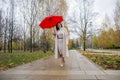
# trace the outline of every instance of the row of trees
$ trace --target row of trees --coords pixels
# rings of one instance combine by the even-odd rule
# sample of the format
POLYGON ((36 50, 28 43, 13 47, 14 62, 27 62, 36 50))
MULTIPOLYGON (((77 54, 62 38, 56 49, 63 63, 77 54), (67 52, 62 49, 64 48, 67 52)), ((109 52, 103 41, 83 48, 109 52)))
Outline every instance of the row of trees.
POLYGON ((45 52, 50 49, 51 49, 51 45, 53 49, 53 39, 50 37, 53 37, 52 32, 53 34, 53 30, 44 30, 40 29, 38 25, 39 25, 40 21, 45 17, 54 14, 58 15, 62 15, 65 17, 66 12, 67 10, 67 6, 65 1, 63 0, 28 0, 2 0, 2 8, 0 8, 0 50, 2 50, 3 49, 5 53, 7 50, 12 53, 12 51, 13 49, 27 51, 25 50, 30 50, 30 52, 34 51, 37 49, 42 50, 45 52))
POLYGON ((120 36, 120 30, 114 30, 111 28, 110 27, 109 31, 102 31, 100 35, 98 36, 94 36, 93 41, 93 47, 96 48, 111 48, 115 49, 116 48, 120 48, 120 39, 119 34, 120 36))
POLYGON ((93 41, 94 48, 120 48, 120 4, 119 6, 120 2, 119 0, 117 0, 116 6, 114 12, 114 19, 113 17, 114 21, 115 24, 111 26, 111 24, 109 23, 111 23, 109 19, 109 16, 108 18, 106 14, 106 16, 104 21, 103 21, 101 29, 98 31, 100 31, 100 35, 96 36, 97 35, 94 36, 93 41))

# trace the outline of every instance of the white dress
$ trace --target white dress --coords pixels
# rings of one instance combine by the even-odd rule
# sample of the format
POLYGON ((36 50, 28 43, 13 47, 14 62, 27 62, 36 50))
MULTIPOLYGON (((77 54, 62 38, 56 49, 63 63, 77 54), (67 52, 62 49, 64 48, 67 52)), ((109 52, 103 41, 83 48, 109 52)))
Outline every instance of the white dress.
POLYGON ((57 31, 57 41, 58 45, 57 45, 59 57, 61 55, 63 55, 64 58, 64 56, 63 49, 64 51, 63 46, 63 31, 61 29, 57 31))

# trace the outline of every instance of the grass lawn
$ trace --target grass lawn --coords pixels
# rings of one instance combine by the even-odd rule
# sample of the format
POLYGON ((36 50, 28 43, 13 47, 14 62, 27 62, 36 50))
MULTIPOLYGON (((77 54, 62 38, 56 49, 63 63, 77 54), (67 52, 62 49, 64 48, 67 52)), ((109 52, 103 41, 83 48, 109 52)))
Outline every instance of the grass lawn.
POLYGON ((45 53, 41 52, 35 52, 31 53, 27 52, 15 52, 11 53, 0 53, 0 72, 1 70, 5 70, 9 68, 10 68, 23 64, 34 61, 35 60, 36 60, 46 57, 53 55, 53 52, 49 52, 45 53))
POLYGON ((97 53, 86 51, 81 51, 79 52, 83 53, 84 57, 85 56, 91 60, 95 63, 97 64, 105 69, 119 70, 120 70, 120 55, 110 55, 107 53, 97 53), (107 54, 107 55, 106 56, 106 54, 107 54))

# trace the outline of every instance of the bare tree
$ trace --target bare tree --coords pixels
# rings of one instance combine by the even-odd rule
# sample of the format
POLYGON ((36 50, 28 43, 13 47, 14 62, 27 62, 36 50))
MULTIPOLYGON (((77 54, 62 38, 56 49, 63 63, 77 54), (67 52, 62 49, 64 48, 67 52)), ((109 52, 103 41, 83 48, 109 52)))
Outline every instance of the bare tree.
POLYGON ((89 31, 91 26, 90 26, 92 22, 92 20, 96 14, 97 13, 94 13, 92 9, 93 1, 91 0, 75 0, 78 2, 76 3, 80 3, 79 4, 76 10, 78 11, 74 12, 73 18, 70 19, 71 22, 77 24, 77 27, 74 28, 74 30, 72 30, 72 32, 78 35, 80 35, 78 36, 82 39, 83 45, 84 52, 86 49, 86 43, 87 37, 89 37, 90 36, 89 31), (79 16, 79 19, 76 18, 79 16), (79 12, 79 14, 75 14, 78 13, 79 12))
MULTIPOLYGON (((12 53, 12 48, 13 50, 12 45, 13 41, 14 29, 14 18, 15 14, 14 13, 14 7, 15 7, 14 3, 15 5, 14 0, 10 0, 8 3, 10 4, 10 7, 6 10, 7 14, 6 23, 5 32, 5 36, 6 38, 6 33, 8 28, 8 51, 12 53), (8 26, 8 27, 7 28, 7 26, 8 26)), ((6 41, 6 40, 5 39, 5 41, 6 41)), ((5 44, 6 44, 6 43, 5 42, 5 44)))

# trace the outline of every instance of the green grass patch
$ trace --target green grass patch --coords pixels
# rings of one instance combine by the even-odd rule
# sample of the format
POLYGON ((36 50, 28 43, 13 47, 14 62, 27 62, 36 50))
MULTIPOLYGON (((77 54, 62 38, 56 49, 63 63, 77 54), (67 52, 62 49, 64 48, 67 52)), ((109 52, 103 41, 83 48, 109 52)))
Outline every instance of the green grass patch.
POLYGON ((11 53, 0 53, 0 72, 2 70, 6 70, 6 69, 14 67, 19 65, 29 63, 27 62, 32 62, 32 61, 40 59, 46 57, 53 55, 53 52, 49 52, 45 53, 41 52, 32 52, 34 53, 26 52, 15 52, 11 53))
POLYGON ((82 50, 83 54, 84 55, 94 62, 95 63, 104 68, 105 69, 119 70, 120 70, 120 55, 105 55, 109 53, 95 53, 94 55, 92 51, 92 55, 90 52, 83 52, 82 50))

